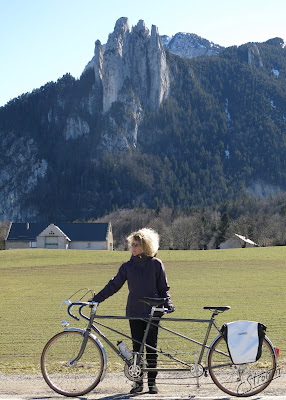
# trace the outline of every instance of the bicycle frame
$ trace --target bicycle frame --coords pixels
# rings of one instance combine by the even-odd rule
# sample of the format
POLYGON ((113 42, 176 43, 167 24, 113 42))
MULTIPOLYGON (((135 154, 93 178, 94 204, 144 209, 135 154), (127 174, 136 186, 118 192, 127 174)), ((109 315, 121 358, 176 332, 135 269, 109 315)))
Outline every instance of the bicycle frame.
MULTIPOLYGON (((97 304, 93 307, 89 318, 82 313, 82 309, 86 304, 80 305, 79 312, 80 316, 88 321, 88 325, 84 333, 84 337, 82 345, 78 355, 72 362, 76 361, 80 358, 84 351, 88 336, 92 330, 103 339, 124 362, 130 367, 135 362, 139 363, 141 357, 135 357, 134 360, 129 360, 124 357, 119 350, 100 330, 97 325, 99 325, 115 333, 128 339, 134 340, 129 336, 97 321, 95 326, 94 322, 95 319, 101 319, 142 320, 147 323, 144 335, 142 342, 135 341, 140 344, 140 348, 138 355, 143 353, 144 348, 148 348, 171 359, 186 367, 184 368, 142 368, 142 372, 155 371, 189 371, 192 365, 176 357, 157 348, 155 348, 147 344, 146 341, 150 327, 154 325, 154 321, 161 321, 161 318, 153 316, 156 311, 162 312, 162 308, 152 307, 149 319, 143 318, 129 318, 121 316, 101 316, 95 315, 97 304)), ((218 315, 219 311, 213 309, 212 316, 208 319, 168 318, 163 321, 166 321, 204 323, 208 324, 205 336, 203 342, 199 342, 176 331, 166 328, 159 323, 158 328, 180 337, 186 340, 201 346, 201 350, 198 358, 195 363, 196 365, 200 365, 204 356, 205 350, 211 347, 206 345, 209 338, 210 332, 213 326, 220 334, 220 331, 215 322, 215 316, 218 315)), ((74 318, 79 319, 70 313, 70 308, 78 303, 72 303, 68 309, 69 314, 74 318)), ((203 368, 203 372, 205 372, 210 368, 206 364, 203 368)))
MULTIPOLYGON (((85 394, 95 388, 99 382, 103 380, 107 367, 107 359, 105 351, 99 337, 124 361, 124 373, 129 380, 142 383, 146 372, 186 371, 181 375, 182 379, 196 378, 196 387, 200 386, 199 379, 204 375, 210 377, 216 386, 224 392, 233 396, 242 397, 255 395, 265 389, 275 377, 277 362, 277 352, 268 337, 263 334, 256 360, 244 358, 244 362, 235 364, 229 351, 228 342, 224 337, 215 321, 215 316, 229 309, 229 306, 219 307, 204 307, 212 312, 211 318, 207 319, 173 318, 162 318, 157 316, 156 311, 161 316, 168 311, 161 308, 164 303, 165 299, 144 298, 143 301, 150 305, 151 309, 150 315, 146 318, 130 318, 119 316, 95 316, 98 303, 77 301, 73 304, 67 299, 69 315, 77 320, 80 319, 71 313, 71 308, 76 305, 81 317, 89 322, 86 329, 68 328, 69 322, 61 321, 65 331, 57 334, 49 340, 43 350, 41 360, 41 368, 43 376, 48 385, 58 393, 73 397, 85 394), (136 340, 138 351, 124 355, 101 331, 101 327, 108 329, 118 335, 134 342, 131 336, 105 324, 100 319, 140 320, 146 322, 142 342, 136 340), (152 324, 172 336, 176 337, 177 350, 182 349, 182 353, 172 349, 165 352, 146 343, 149 331, 152 324), (203 323, 207 325, 203 340, 199 341, 177 331, 165 326, 167 322, 174 322, 175 328, 178 322, 203 323), (147 352, 155 353, 169 359, 171 364, 167 361, 159 360, 159 368, 147 352), (210 345, 209 338, 213 326, 218 334, 210 345), (82 308, 88 305, 91 309, 89 316, 83 314, 82 308), (188 351, 189 342, 199 348, 192 352, 188 351), (203 365, 202 361, 207 348, 207 353, 203 365), (146 361, 144 354, 146 349, 146 361), (181 341, 186 342, 181 345, 181 341)), ((242 329, 238 334, 249 334, 242 329)), ((114 342, 114 336, 110 339, 114 342)))

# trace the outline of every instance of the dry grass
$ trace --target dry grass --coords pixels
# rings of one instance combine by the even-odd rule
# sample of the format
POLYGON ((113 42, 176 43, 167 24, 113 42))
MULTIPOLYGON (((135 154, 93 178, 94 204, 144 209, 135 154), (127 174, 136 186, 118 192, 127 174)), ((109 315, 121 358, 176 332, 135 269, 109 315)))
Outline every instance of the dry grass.
MULTIPOLYGON (((39 361, 42 349, 49 338, 61 330, 60 320, 69 319, 66 313, 66 308, 58 309, 63 300, 80 288, 89 287, 99 291, 117 271, 121 263, 129 258, 129 252, 77 251, 28 249, 0 251, 0 302, 1 306, 0 323, 1 372, 39 372, 39 361)), ((176 307, 173 317, 208 318, 210 313, 202 308, 207 305, 231 305, 231 310, 217 317, 219 324, 239 319, 257 320, 268 326, 267 333, 274 345, 280 349, 280 362, 286 358, 285 334, 285 319, 286 247, 272 247, 249 249, 201 251, 160 251, 159 256, 165 264, 173 301, 176 307)), ((120 291, 100 305, 99 314, 124 315, 127 292, 127 288, 125 284, 120 291)), ((176 323, 176 330, 197 338, 202 336, 202 324, 192 325, 188 323, 176 323)), ((112 326, 128 333, 128 324, 124 321, 113 321, 112 326)), ((116 369, 117 361, 108 349, 109 369, 116 369)), ((159 340, 170 342, 168 334, 163 333, 159 340)), ((85 323, 70 321, 72 326, 84 327, 85 323)), ((118 336, 111 334, 116 342, 118 336)), ((174 323, 170 323, 170 327, 174 327, 174 323)))

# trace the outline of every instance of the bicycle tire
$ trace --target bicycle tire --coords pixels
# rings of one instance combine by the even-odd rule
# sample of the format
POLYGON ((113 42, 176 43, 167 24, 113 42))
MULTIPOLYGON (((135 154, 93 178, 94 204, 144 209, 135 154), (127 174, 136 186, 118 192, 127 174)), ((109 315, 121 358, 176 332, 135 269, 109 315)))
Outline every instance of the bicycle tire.
POLYGON ((101 348, 91 336, 88 337, 85 350, 81 358, 75 363, 70 363, 78 355, 83 339, 83 332, 79 331, 64 331, 57 334, 49 340, 43 350, 41 358, 41 368, 42 374, 47 384, 56 392, 64 396, 73 397, 81 396, 93 390, 99 384, 104 368, 104 359, 101 348))
POLYGON ((227 394, 238 397, 247 397, 255 395, 264 390, 271 382, 275 373, 276 367, 276 356, 272 345, 270 341, 266 336, 263 340, 262 349, 262 354, 259 360, 252 363, 237 365, 233 364, 229 355, 226 342, 222 336, 218 336, 214 341, 209 351, 207 360, 209 369, 210 376, 217 387, 227 394))

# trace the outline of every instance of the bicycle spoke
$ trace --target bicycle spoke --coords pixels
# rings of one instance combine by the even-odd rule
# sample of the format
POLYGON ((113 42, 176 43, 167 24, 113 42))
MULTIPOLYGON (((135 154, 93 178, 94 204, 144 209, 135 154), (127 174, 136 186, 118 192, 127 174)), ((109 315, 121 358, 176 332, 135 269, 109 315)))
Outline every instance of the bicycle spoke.
POLYGON ((103 371, 103 359, 101 350, 95 341, 89 337, 86 346, 84 353, 78 361, 74 361, 77 357, 79 353, 83 339, 83 335, 79 332, 73 331, 66 331, 57 335, 48 342, 43 352, 41 365, 44 378, 50 387, 58 393, 70 396, 78 396, 87 393, 91 390, 98 384, 103 371))
POLYGON ((275 372, 276 364, 274 352, 267 338, 264 339, 262 349, 262 356, 257 362, 239 365, 232 364, 228 353, 225 340, 220 336, 215 342, 209 354, 208 361, 210 375, 216 385, 227 394, 239 397, 245 397, 254 395, 265 389, 270 383, 275 372))

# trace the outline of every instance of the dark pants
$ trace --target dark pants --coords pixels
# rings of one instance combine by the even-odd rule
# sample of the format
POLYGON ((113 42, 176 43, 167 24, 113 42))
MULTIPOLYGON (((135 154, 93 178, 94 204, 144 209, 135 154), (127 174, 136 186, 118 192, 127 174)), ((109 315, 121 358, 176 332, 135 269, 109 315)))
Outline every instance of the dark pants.
MULTIPOLYGON (((140 320, 129 320, 130 326, 132 339, 142 342, 147 323, 147 322, 140 320)), ((153 321, 155 325, 151 325, 146 341, 146 343, 155 348, 157 347, 158 329, 158 325, 159 321, 153 321)), ((146 349, 147 355, 146 353, 147 367, 150 368, 156 368, 157 364, 157 352, 147 347, 146 349)), ((156 377, 158 372, 149 371, 148 374, 148 383, 149 385, 155 382, 156 377)), ((133 352, 139 352, 140 348, 140 343, 133 342, 133 352)))

